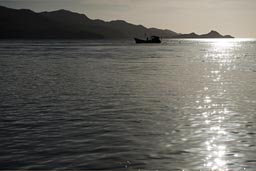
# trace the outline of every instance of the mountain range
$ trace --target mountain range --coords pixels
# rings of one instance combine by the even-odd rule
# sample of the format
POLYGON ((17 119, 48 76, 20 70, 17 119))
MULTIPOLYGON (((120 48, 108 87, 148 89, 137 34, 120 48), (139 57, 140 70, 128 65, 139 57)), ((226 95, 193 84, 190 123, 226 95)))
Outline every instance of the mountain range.
POLYGON ((210 33, 199 35, 193 32, 194 33, 186 34, 179 34, 175 36, 172 37, 174 38, 185 38, 183 39, 187 38, 194 39, 209 38, 235 38, 230 35, 222 35, 216 31, 212 30, 213 31, 208 32, 210 33))
POLYGON ((198 35, 194 33, 188 34, 180 34, 170 30, 153 28, 147 28, 141 25, 135 25, 121 20, 117 20, 108 22, 98 19, 94 20, 89 18, 85 15, 65 10, 60 10, 49 12, 41 12, 37 13, 28 9, 13 9, 1 6, 0 7, 0 19, 1 23, 0 28, 0 38, 11 39, 9 38, 18 39, 86 39, 124 39, 138 37, 145 37, 145 34, 149 36, 152 35, 160 36, 164 38, 232 38, 232 36, 223 36, 214 30, 209 33, 204 35, 198 35))

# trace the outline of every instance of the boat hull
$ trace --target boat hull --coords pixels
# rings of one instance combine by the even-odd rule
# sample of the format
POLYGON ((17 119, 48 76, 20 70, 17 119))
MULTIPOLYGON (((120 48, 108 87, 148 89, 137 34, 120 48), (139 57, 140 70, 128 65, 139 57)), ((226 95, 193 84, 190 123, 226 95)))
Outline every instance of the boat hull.
POLYGON ((144 40, 136 38, 134 38, 134 39, 137 44, 144 43, 161 43, 161 41, 159 40, 144 40))

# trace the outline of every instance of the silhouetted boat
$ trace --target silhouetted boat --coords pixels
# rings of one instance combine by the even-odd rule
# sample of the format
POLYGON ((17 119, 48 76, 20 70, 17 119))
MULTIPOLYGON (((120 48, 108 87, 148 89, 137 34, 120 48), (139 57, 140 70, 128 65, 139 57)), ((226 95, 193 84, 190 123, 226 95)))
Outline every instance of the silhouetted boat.
POLYGON ((149 40, 148 37, 146 40, 135 38, 134 38, 137 44, 140 43, 161 43, 160 37, 156 36, 151 36, 149 40))

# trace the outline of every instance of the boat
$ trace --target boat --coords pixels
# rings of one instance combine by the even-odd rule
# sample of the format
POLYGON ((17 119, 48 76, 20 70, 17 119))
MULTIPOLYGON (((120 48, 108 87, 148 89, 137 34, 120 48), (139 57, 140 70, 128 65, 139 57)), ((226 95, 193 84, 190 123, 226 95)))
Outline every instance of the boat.
POLYGON ((161 43, 160 37, 156 36, 151 36, 150 39, 148 37, 146 40, 135 38, 134 38, 137 44, 142 43, 161 43))

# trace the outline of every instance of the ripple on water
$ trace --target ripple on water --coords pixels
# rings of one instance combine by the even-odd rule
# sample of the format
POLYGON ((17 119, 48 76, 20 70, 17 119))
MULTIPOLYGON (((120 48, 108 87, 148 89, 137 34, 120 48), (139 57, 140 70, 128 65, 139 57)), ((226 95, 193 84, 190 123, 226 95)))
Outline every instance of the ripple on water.
POLYGON ((255 56, 256 52, 255 41, 248 41, 237 39, 231 40, 165 40, 164 45, 135 46, 129 41, 116 41, 112 42, 104 41, 43 41, 39 40, 29 41, 0 41, 0 112, 1 116, 0 123, 0 164, 2 169, 47 170, 57 169, 94 170, 215 170, 254 171, 256 165, 255 156, 256 152, 255 101, 256 66, 255 56))

